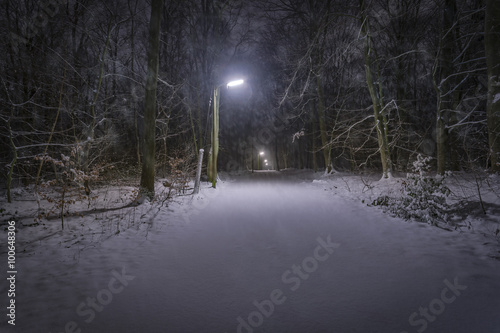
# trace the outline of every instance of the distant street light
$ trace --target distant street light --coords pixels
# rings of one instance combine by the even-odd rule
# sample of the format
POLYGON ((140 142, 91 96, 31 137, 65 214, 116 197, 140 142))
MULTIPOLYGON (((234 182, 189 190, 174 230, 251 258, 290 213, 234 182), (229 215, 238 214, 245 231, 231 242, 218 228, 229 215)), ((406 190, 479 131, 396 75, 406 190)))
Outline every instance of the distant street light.
POLYGON ((264 152, 260 152, 258 156, 258 165, 257 170, 260 170, 259 164, 260 160, 260 156, 263 156, 264 154, 264 152))
MULTIPOLYGON (((214 105, 213 120, 213 127, 211 137, 212 146, 210 152, 207 170, 208 180, 212 182, 213 189, 216 188, 217 176, 217 162, 219 146, 219 116, 220 94, 220 88, 225 84, 222 84, 214 87, 214 96, 213 101, 214 105)), ((241 79, 239 80, 232 81, 226 84, 227 88, 243 84, 245 81, 241 79)))

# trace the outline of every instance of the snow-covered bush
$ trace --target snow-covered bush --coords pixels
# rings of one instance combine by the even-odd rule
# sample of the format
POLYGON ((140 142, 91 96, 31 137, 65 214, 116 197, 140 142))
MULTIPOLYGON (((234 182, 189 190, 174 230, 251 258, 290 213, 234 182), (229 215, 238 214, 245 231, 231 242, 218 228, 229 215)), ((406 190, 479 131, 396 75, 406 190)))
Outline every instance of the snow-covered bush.
POLYGON ((63 230, 64 228, 64 216, 74 215, 70 211, 70 206, 79 202, 88 201, 88 207, 90 207, 91 203, 97 199, 97 195, 89 194, 83 184, 87 181, 96 181, 99 177, 99 172, 103 167, 96 166, 87 172, 83 171, 77 162, 78 158, 78 147, 74 147, 69 156, 60 153, 60 158, 54 158, 47 155, 35 157, 36 160, 43 160, 44 163, 52 164, 56 173, 55 178, 41 183, 36 194, 38 203, 40 198, 47 201, 52 206, 48 209, 44 210, 40 210, 34 222, 38 222, 43 218, 47 218, 53 215, 57 215, 61 220, 63 230))
POLYGON ((402 182, 401 197, 380 196, 373 201, 372 205, 386 207, 389 212, 394 215, 406 219, 413 219, 435 225, 441 222, 448 223, 448 213, 451 207, 447 204, 446 199, 450 193, 449 189, 444 183, 446 178, 449 174, 433 177, 428 175, 431 158, 418 155, 416 160, 413 164, 412 173, 408 173, 406 179, 402 182))

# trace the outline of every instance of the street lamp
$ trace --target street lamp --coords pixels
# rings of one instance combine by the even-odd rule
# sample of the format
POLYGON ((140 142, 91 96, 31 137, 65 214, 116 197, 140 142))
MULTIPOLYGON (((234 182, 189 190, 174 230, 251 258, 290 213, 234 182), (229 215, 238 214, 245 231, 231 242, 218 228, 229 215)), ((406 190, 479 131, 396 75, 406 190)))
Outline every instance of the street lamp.
MULTIPOLYGON (((214 87, 214 96, 213 101, 214 105, 213 118, 213 125, 211 137, 212 143, 211 152, 208 163, 209 163, 207 170, 208 176, 208 180, 212 182, 213 188, 216 188, 217 176, 217 162, 219 146, 219 115, 220 93, 220 88, 225 84, 222 84, 214 87)), ((232 81, 226 84, 227 88, 243 84, 244 82, 242 79, 238 80, 232 81)))
POLYGON ((232 81, 228 83, 227 82, 227 87, 230 87, 240 85, 244 83, 244 80, 243 79, 239 79, 239 80, 232 81))

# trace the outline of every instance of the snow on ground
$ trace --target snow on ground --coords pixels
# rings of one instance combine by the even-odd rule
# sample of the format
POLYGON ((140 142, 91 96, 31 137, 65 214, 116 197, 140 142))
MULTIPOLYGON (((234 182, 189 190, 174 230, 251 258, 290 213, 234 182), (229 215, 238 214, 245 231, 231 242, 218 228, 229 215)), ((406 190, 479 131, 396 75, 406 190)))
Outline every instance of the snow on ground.
MULTIPOLYGON (((378 195, 399 192, 401 178, 379 181, 380 176, 357 176, 339 173, 327 176, 309 171, 286 170, 282 172, 259 172, 235 176, 223 175, 216 190, 204 183, 199 195, 178 197, 164 202, 168 191, 160 182, 157 189, 160 194, 156 202, 114 210, 98 210, 125 205, 133 194, 132 186, 116 186, 99 189, 97 202, 73 207, 74 211, 88 211, 81 217, 67 217, 62 232, 60 219, 42 220, 40 225, 31 226, 37 208, 32 199, 29 189, 18 189, 14 204, 1 203, 3 222, 13 218, 19 228, 16 237, 16 326, 0 321, 0 332, 315 332, 500 332, 500 255, 496 231, 500 222, 498 178, 481 179, 482 198, 487 214, 480 214, 480 206, 470 204, 457 231, 451 232, 422 223, 410 222, 389 216, 377 208, 366 206, 378 195)), ((456 195, 477 203, 476 176, 450 178, 449 185, 456 195)), ((0 303, 6 314, 8 286, 4 277, 0 286, 0 303)), ((7 260, 6 247, 2 246, 0 256, 3 268, 7 260)), ((8 238, 3 223, 0 238, 8 238)))

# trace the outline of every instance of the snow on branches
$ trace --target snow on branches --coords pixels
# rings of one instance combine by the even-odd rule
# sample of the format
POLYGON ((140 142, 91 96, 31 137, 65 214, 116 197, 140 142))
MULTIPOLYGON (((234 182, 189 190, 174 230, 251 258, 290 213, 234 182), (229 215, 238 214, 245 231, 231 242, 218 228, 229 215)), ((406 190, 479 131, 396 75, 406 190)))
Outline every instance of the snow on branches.
POLYGON ((38 222, 43 218, 47 218, 55 214, 61 218, 62 227, 64 230, 64 224, 63 220, 65 216, 71 215, 69 209, 71 205, 88 199, 89 208, 91 203, 97 199, 97 195, 87 194, 84 183, 90 181, 97 181, 99 178, 99 173, 103 170, 103 166, 95 166, 86 172, 82 168, 79 162, 79 147, 75 145, 72 149, 69 156, 61 153, 59 159, 48 155, 38 156, 34 159, 53 166, 54 172, 54 177, 41 183, 37 195, 53 206, 46 210, 40 210, 34 221, 38 222))
POLYGON ((411 219, 428 223, 437 226, 440 222, 448 223, 448 214, 450 207, 446 200, 450 193, 450 189, 444 184, 445 180, 449 173, 444 176, 439 176, 433 177, 428 174, 430 167, 431 158, 418 155, 416 160, 413 164, 412 172, 407 174, 406 179, 402 182, 401 197, 391 197, 384 195, 377 198, 372 202, 372 205, 385 207, 387 211, 394 215, 407 220, 411 219))

